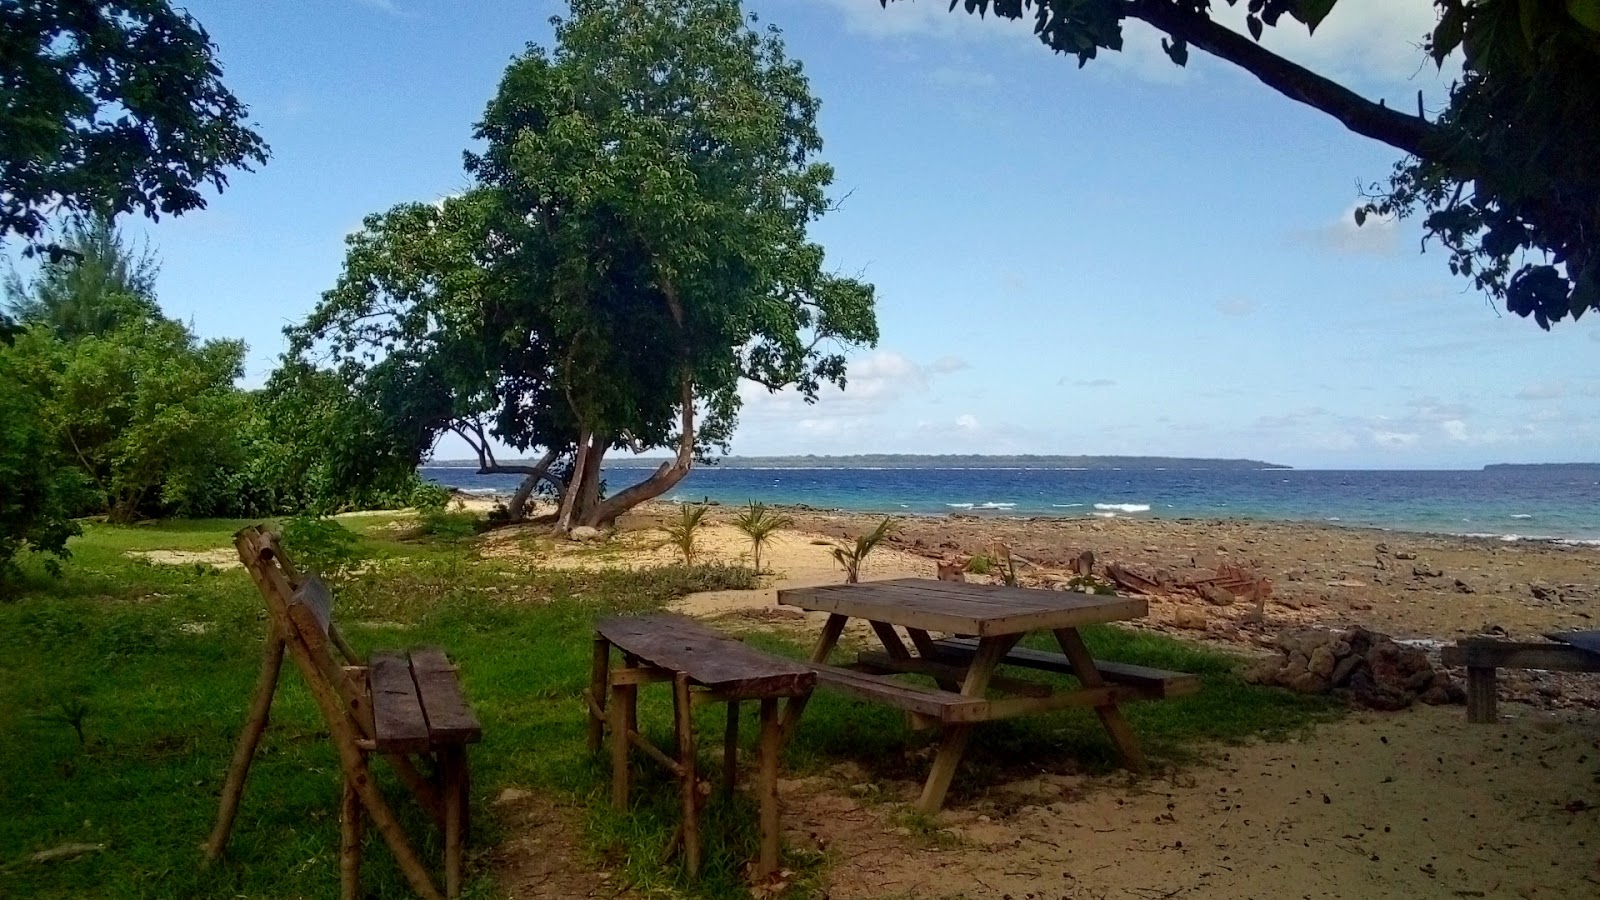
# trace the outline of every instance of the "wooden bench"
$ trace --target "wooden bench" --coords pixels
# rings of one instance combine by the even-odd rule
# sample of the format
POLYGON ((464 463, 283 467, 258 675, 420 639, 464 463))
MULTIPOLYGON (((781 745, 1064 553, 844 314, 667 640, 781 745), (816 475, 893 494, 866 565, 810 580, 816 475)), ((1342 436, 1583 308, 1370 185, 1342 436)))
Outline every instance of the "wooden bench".
POLYGON ((727 703, 723 777, 723 791, 731 794, 737 775, 737 754, 740 702, 759 702, 761 727, 757 750, 760 850, 754 873, 761 879, 777 870, 780 837, 777 789, 778 756, 781 748, 779 699, 809 697, 818 677, 807 665, 766 654, 689 619, 669 614, 610 618, 597 623, 589 694, 589 749, 598 751, 607 728, 611 734, 613 806, 622 811, 628 807, 630 751, 635 746, 669 770, 679 782, 683 816, 671 844, 682 847, 689 875, 697 875, 701 862, 698 817, 701 792, 697 774, 692 709, 705 703, 727 703), (675 720, 673 753, 667 753, 644 739, 637 726, 637 687, 654 682, 672 682, 675 720), (622 652, 622 665, 613 667, 612 647, 622 652))
POLYGON ((343 776, 340 855, 341 897, 350 900, 360 896, 360 858, 365 818, 371 817, 415 893, 425 898, 458 897, 461 889, 462 851, 469 822, 467 744, 481 740, 482 728, 464 698, 456 669, 439 648, 375 652, 364 665, 332 620, 332 594, 317 576, 298 573, 282 549, 276 534, 261 526, 251 526, 234 536, 239 555, 267 604, 268 628, 260 680, 222 792, 217 822, 204 850, 208 859, 218 859, 226 845, 252 759, 266 725, 286 649, 304 677, 335 744, 343 776), (444 831, 445 892, 442 896, 371 775, 369 760, 374 753, 385 758, 419 803, 444 831), (418 762, 433 770, 425 777, 418 762))
POLYGON ((1473 723, 1491 723, 1496 721, 1497 683, 1496 669, 1501 668, 1518 668, 1563 671, 1600 672, 1600 654, 1562 643, 1516 642, 1485 638, 1468 638, 1441 649, 1441 662, 1447 666, 1464 666, 1467 670, 1467 720, 1473 723))
MULTIPOLYGON (((1164 699, 1197 693, 1201 685, 1197 675, 1117 662, 1094 660, 1095 667, 1104 681, 1138 687, 1142 692, 1141 696, 1151 699, 1164 699)), ((1076 675, 1073 665, 1064 654, 1018 647, 1011 649, 1003 660, 1004 664, 1061 674, 1076 675)), ((976 639, 955 637, 932 641, 932 646, 937 656, 966 662, 976 654, 978 643, 976 639)))

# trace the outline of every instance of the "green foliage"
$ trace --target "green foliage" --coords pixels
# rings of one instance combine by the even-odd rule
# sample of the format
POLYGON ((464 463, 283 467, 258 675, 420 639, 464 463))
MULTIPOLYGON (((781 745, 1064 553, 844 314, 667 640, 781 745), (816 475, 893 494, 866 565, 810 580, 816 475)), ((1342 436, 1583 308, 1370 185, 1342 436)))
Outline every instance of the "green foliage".
POLYGON ((665 527, 669 542, 678 548, 682 554, 686 566, 694 566, 697 553, 697 536, 708 509, 705 505, 680 504, 678 518, 668 523, 665 527))
POLYGON ((970 558, 965 568, 968 572, 980 575, 986 575, 993 571, 994 563, 988 556, 981 554, 977 554, 970 558))
POLYGON ((733 520, 733 525, 750 538, 752 546, 752 565, 757 573, 761 573, 761 561, 763 550, 774 534, 781 529, 792 527, 794 523, 792 517, 771 511, 763 504, 751 500, 746 510, 733 520))
POLYGON ((448 511, 442 508, 422 510, 419 519, 419 534, 450 541, 470 539, 487 528, 488 523, 485 519, 473 513, 465 511, 448 511))
POLYGON ((896 526, 895 520, 887 516, 872 532, 857 537, 850 547, 833 547, 832 552, 833 558, 846 570, 846 583, 858 583, 862 565, 871 552, 893 532, 896 526))
POLYGON ((0 493, 0 597, 4 597, 5 583, 14 572, 14 558, 21 552, 31 551, 49 556, 46 565, 56 572, 59 559, 67 557, 66 540, 80 531, 71 514, 82 504, 86 490, 85 481, 58 444, 55 433, 45 419, 46 397, 19 372, 18 350, 0 344, 0 485, 4 486, 0 493))
POLYGON ((340 372, 419 451, 448 429, 472 442, 485 468, 493 472, 490 435, 521 451, 544 447, 559 457, 573 524, 601 525, 684 476, 694 457, 725 446, 737 417, 741 377, 813 397, 823 383, 844 383, 844 348, 877 340, 871 286, 825 272, 822 249, 806 236, 809 223, 826 211, 831 168, 812 159, 821 146, 809 84, 774 32, 756 33, 735 0, 672 0, 641 5, 579 0, 556 26, 556 48, 531 47, 511 64, 475 133, 483 148, 467 157, 472 187, 440 204, 405 204, 368 219, 349 240, 344 274, 294 336, 294 353, 329 350, 340 372), (599 458, 616 447, 675 449, 676 461, 636 486, 599 497, 599 458))
POLYGON ((155 298, 155 280, 160 267, 150 250, 136 251, 127 244, 109 219, 97 216, 86 222, 72 223, 68 228, 64 245, 71 255, 45 261, 33 282, 25 282, 16 271, 9 273, 4 285, 5 302, 21 324, 41 327, 65 341, 106 334, 121 326, 157 320, 161 316, 155 298))
POLYGON ((331 581, 339 581, 349 575, 365 558, 360 537, 333 518, 323 516, 301 515, 286 520, 281 527, 281 535, 285 549, 298 567, 307 572, 314 572, 331 581))
POLYGON ((247 108, 222 85, 214 47, 194 17, 162 0, 10 0, 0 5, 0 83, 6 84, 6 100, 0 108, 0 240, 14 233, 27 242, 28 252, 44 249, 59 258, 62 248, 42 243, 49 215, 117 214, 138 211, 153 219, 205 207, 201 189, 208 184, 219 190, 227 184, 227 170, 265 161, 268 148, 245 124, 247 108))

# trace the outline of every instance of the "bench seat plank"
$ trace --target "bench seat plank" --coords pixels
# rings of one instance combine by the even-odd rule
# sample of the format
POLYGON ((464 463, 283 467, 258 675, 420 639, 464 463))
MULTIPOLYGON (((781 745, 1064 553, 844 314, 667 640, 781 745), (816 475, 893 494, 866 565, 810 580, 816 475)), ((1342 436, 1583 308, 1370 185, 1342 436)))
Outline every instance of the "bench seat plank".
MULTIPOLYGON (((1143 688, 1147 696, 1160 699, 1197 693, 1200 688, 1200 678, 1194 674, 1171 671, 1124 663, 1096 660, 1094 664, 1104 680, 1114 683, 1134 685, 1143 688)), ((1003 663, 1039 670, 1071 675, 1075 673, 1070 661, 1061 653, 1018 647, 1009 652, 1003 663)), ((977 640, 962 638, 947 638, 932 642, 939 653, 963 660, 969 659, 976 653, 977 640)))
POLYGON ((669 615, 611 617, 596 624, 598 634, 621 650, 653 666, 687 675, 692 682, 734 700, 791 697, 807 694, 817 683, 817 674, 805 664, 764 653, 685 617, 669 615))
POLYGON ((820 685, 859 699, 879 702, 942 721, 960 720, 959 710, 987 706, 986 700, 953 692, 895 681, 887 677, 824 663, 808 663, 809 668, 815 672, 820 685))
POLYGON ((427 723, 408 659, 399 651, 375 651, 370 657, 368 673, 373 720, 373 738, 379 751, 405 753, 428 751, 430 744, 427 723))
POLYGON ((468 743, 480 741, 482 737, 481 725, 466 702, 457 671, 441 648, 433 647, 421 647, 410 651, 410 665, 427 725, 430 741, 434 743, 468 743))
POLYGON ((1567 644, 1535 642, 1517 642, 1486 638, 1468 638, 1441 649, 1441 657, 1444 665, 1477 668, 1512 668, 1590 672, 1600 671, 1600 657, 1585 650, 1567 644))

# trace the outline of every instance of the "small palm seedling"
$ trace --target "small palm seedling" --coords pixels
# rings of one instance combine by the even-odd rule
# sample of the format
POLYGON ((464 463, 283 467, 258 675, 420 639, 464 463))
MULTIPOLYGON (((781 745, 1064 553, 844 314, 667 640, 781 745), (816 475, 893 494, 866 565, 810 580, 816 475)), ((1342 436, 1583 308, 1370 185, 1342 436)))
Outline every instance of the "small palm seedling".
POLYGON ((892 533, 896 525, 892 518, 886 518, 871 532, 856 538, 853 547, 835 547, 832 552, 835 559, 844 567, 846 574, 846 583, 858 583, 861 566, 869 554, 892 533))
POLYGON ((762 553, 768 542, 778 530, 793 526, 793 521, 791 517, 770 511, 764 504, 751 501, 747 509, 734 520, 734 525, 750 538, 752 546, 752 560, 755 571, 759 575, 761 571, 762 553))
POLYGON ((666 527, 669 542, 678 548, 682 554, 686 565, 694 566, 697 552, 697 535, 708 508, 703 505, 691 505, 685 504, 680 507, 680 515, 677 521, 669 523, 666 527))

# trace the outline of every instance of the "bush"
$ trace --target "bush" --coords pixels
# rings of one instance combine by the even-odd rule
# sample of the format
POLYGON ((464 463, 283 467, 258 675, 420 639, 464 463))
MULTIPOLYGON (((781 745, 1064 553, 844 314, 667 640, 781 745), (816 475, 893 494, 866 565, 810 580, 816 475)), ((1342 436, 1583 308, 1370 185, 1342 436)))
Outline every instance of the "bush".
POLYGON ((303 571, 314 572, 326 579, 337 581, 349 575, 364 558, 357 535, 332 518, 304 515, 287 519, 280 530, 283 542, 294 564, 303 571))
POLYGON ((418 534, 449 540, 459 540, 473 537, 487 528, 486 521, 473 513, 465 511, 451 512, 441 509, 421 512, 418 534))

